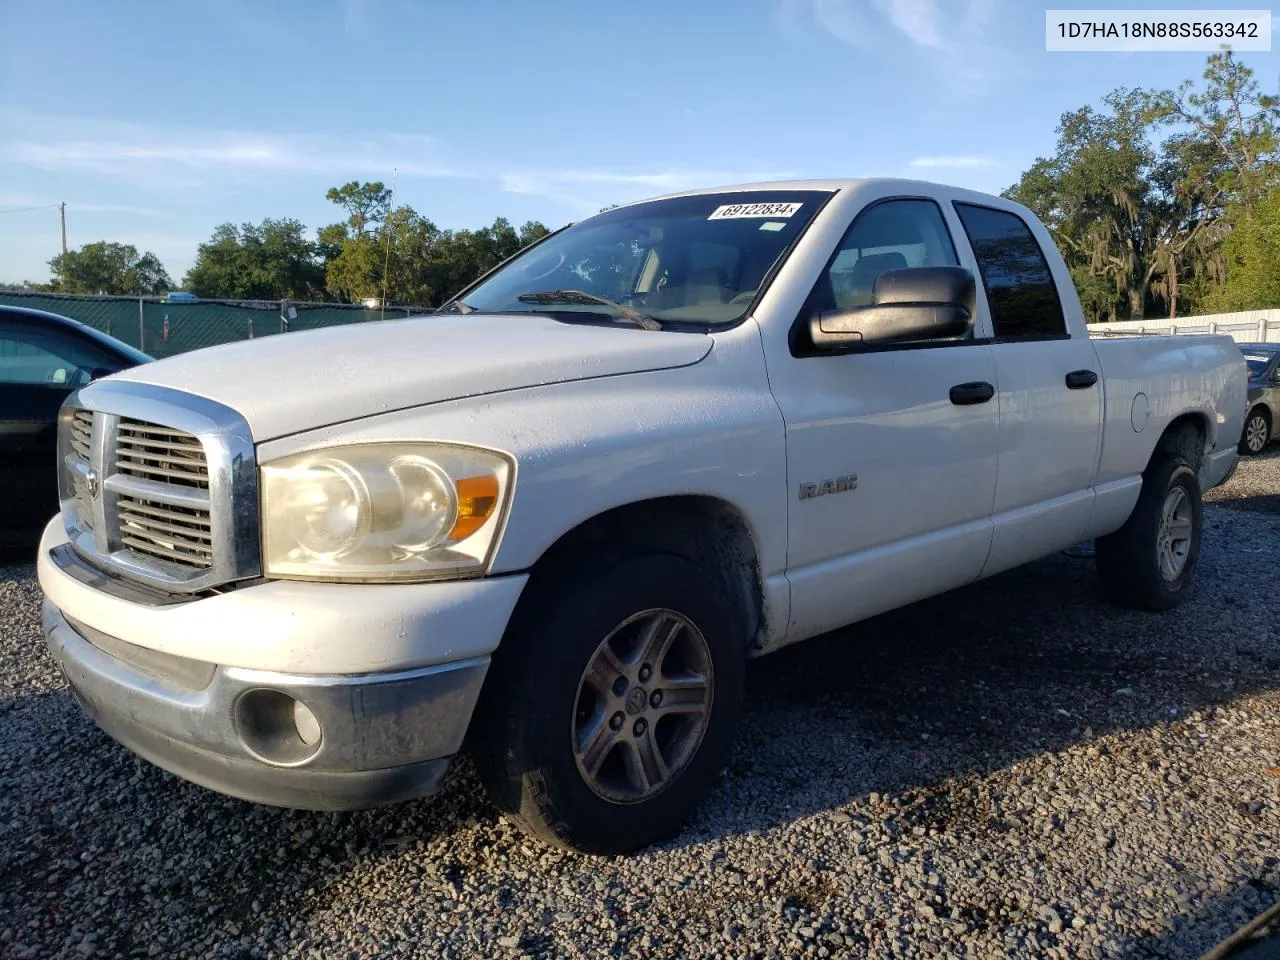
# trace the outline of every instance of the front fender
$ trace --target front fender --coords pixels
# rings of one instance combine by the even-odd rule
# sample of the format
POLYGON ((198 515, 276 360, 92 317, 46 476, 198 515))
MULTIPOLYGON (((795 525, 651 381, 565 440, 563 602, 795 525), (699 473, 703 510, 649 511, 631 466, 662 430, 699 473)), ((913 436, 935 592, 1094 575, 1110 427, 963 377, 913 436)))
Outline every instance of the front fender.
POLYGON ((260 461, 336 444, 397 440, 414 440, 480 444, 509 453, 516 462, 516 479, 508 519, 490 570, 496 574, 528 570, 561 537, 587 519, 620 506, 661 497, 691 495, 716 498, 736 509, 745 519, 756 545, 762 578, 786 581, 786 469, 784 428, 779 409, 769 391, 758 327, 749 322, 715 337, 716 345, 706 359, 692 366, 528 388, 399 411, 267 442, 259 446, 260 461))

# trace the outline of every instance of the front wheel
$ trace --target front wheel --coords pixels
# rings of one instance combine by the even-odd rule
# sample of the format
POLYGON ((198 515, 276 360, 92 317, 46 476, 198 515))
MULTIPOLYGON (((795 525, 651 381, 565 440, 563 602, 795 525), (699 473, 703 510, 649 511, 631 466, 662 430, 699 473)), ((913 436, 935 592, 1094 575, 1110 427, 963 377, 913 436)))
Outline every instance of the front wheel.
POLYGON ((1142 489, 1132 514, 1121 530, 1096 540, 1096 563, 1105 594, 1115 604, 1141 610, 1160 611, 1170 609, 1180 601, 1192 580, 1199 553, 1202 513, 1201 495, 1197 475, 1185 450, 1159 452, 1144 474, 1142 489))
POLYGON ((1261 453, 1267 445, 1270 439, 1270 426, 1267 416, 1260 407, 1251 411, 1247 416, 1239 448, 1240 454, 1256 455, 1261 453))
POLYGON ((634 557, 593 571, 587 565, 540 578, 497 653, 477 715, 473 741, 477 770, 493 802, 526 830, 557 845, 589 853, 625 853, 675 834, 711 787, 731 749, 743 696, 746 641, 739 628, 742 618, 726 605, 714 579, 685 557, 663 554, 634 557))

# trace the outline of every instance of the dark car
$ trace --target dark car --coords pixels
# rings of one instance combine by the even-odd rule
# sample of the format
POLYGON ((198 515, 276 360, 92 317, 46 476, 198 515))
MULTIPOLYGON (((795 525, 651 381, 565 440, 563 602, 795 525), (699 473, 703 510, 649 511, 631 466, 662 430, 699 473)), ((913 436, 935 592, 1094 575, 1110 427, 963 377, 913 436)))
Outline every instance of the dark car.
POLYGON ((1247 398, 1247 412, 1239 449, 1242 454, 1260 454, 1274 435, 1274 427, 1280 408, 1280 343, 1240 343, 1239 347, 1244 355, 1248 368, 1249 376, 1247 398))
POLYGON ((71 392, 95 379, 152 360, 149 356, 118 340, 70 318, 43 311, 0 305, 0 545, 8 547, 33 545, 46 521, 57 512, 56 424, 59 407, 71 392))

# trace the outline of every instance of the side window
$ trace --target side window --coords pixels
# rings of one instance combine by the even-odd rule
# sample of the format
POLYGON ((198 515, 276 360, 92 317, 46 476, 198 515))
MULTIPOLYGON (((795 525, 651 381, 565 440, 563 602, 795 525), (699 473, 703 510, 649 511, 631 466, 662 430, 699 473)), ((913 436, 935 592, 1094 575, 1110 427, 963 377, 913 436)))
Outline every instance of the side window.
POLYGON ((72 390, 89 382, 91 372, 104 362, 97 352, 69 338, 24 329, 0 326, 0 384, 37 385, 72 390))
POLYGON ((871 304, 875 279, 884 271, 914 267, 959 265, 954 246, 938 206, 928 199, 903 199, 882 202, 867 208, 854 219, 811 294, 806 313, 848 309, 871 304))
POLYGON ((1067 332, 1060 299, 1044 254, 1033 234, 1021 218, 1011 213, 975 205, 956 203, 955 207, 971 243, 986 290, 996 337, 1003 339, 1035 339, 1062 336, 1067 332))

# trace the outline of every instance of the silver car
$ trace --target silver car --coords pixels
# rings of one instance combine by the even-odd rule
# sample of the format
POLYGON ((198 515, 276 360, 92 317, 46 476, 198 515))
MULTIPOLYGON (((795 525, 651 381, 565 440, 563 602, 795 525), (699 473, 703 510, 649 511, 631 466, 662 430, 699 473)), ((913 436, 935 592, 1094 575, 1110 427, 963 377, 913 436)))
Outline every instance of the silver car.
POLYGON ((1256 455, 1262 452, 1272 438, 1277 417, 1280 412, 1280 343, 1243 343, 1239 345, 1247 363, 1249 375, 1247 399, 1248 408, 1239 449, 1242 454, 1256 455))

